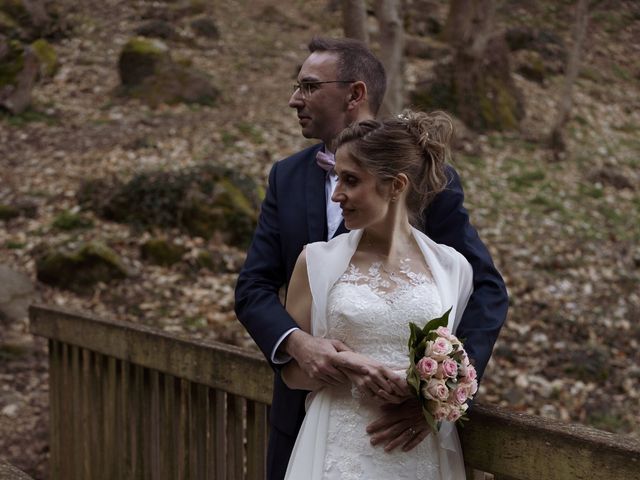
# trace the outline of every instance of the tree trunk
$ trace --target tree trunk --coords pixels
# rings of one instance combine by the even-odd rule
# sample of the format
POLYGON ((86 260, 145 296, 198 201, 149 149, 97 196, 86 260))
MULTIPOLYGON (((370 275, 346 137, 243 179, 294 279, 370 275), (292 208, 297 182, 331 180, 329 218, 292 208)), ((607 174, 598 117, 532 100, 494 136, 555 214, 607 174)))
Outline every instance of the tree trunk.
POLYGON ((343 6, 342 10, 343 14, 343 25, 345 36, 351 38, 360 40, 366 43, 369 43, 369 38, 367 26, 367 16, 365 0, 343 0, 343 6))
POLYGON ((555 121, 551 130, 549 137, 549 144, 553 151, 555 160, 557 161, 566 147, 563 133, 565 125, 570 116, 573 102, 572 95, 573 86, 578 75, 580 64, 580 59, 588 22, 588 9, 587 0, 578 0, 576 12, 576 18, 573 29, 573 35, 574 43, 568 61, 564 84, 562 90, 555 121))
POLYGON ((458 49, 464 49, 466 53, 476 57, 480 56, 484 53, 489 39, 492 34, 494 7, 492 0, 452 0, 450 9, 442 35, 444 40, 458 49))
POLYGON ((401 0, 375 0, 375 11, 380 27, 380 35, 381 59, 387 74, 387 90, 380 113, 381 116, 395 115, 402 110, 404 102, 404 31, 401 12, 401 0))
POLYGON ((503 35, 494 33, 494 5, 492 0, 452 0, 449 13, 443 34, 455 51, 451 62, 440 62, 435 69, 435 78, 413 94, 412 102, 425 109, 443 108, 452 111, 467 125, 476 130, 500 130, 516 128, 524 113, 522 97, 515 85, 511 73, 509 50, 503 35))

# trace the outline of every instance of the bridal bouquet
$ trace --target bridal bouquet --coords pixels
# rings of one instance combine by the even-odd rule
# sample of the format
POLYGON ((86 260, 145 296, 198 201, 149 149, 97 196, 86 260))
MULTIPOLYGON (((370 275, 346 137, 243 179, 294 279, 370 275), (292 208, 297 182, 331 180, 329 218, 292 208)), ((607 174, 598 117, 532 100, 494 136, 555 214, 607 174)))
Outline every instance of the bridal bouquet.
POLYGON ((438 431, 442 420, 453 422, 463 419, 468 406, 467 402, 473 397, 478 387, 475 368, 470 363, 462 343, 446 326, 451 308, 442 317, 431 320, 422 329, 413 323, 410 323, 409 353, 410 365, 407 371, 407 381, 419 399, 427 422, 434 432, 438 431))

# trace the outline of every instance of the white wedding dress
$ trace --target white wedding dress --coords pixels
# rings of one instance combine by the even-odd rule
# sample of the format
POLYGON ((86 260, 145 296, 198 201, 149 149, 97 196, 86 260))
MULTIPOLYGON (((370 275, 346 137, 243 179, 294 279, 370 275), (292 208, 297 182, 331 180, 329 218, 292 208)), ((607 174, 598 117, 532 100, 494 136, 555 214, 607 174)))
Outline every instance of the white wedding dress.
MULTIPOLYGON (((455 328, 470 294, 469 270, 457 267, 461 260, 455 254, 438 245, 416 230, 414 234, 425 256, 425 263, 405 262, 398 272, 385 272, 377 262, 366 268, 358 268, 349 262, 362 232, 356 231, 327 243, 312 244, 307 247, 307 262, 313 299, 312 328, 314 335, 341 340, 355 351, 370 356, 404 375, 408 364, 409 321, 422 326, 430 319, 439 316, 452 305, 451 299, 461 292, 465 298, 455 302, 449 326, 455 328), (452 283, 464 284, 464 289, 456 284, 452 295, 452 283)), ((368 479, 419 480, 459 480, 465 478, 461 451, 455 428, 450 424, 445 424, 437 435, 431 434, 413 450, 406 452, 397 449, 390 453, 385 452, 382 446, 372 446, 365 429, 367 425, 381 415, 379 405, 361 396, 355 389, 346 386, 321 389, 308 397, 307 414, 299 434, 287 469, 286 480, 363 480, 368 479)))

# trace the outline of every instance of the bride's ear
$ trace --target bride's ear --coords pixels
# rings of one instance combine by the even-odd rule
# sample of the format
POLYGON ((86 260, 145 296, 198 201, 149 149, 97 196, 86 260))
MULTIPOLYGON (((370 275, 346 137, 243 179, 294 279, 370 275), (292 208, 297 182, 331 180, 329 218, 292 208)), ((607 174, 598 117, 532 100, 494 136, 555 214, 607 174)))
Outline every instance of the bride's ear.
POLYGON ((391 189, 391 197, 396 198, 403 194, 407 189, 409 185, 409 180, 407 176, 403 173, 401 173, 392 180, 391 189))

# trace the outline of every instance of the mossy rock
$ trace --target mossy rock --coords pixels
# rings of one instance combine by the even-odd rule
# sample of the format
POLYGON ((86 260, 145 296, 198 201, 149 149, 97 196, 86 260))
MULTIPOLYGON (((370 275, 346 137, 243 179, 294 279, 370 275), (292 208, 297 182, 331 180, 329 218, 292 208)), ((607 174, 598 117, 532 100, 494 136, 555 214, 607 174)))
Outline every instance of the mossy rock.
POLYGON ((44 247, 36 259, 37 279, 44 283, 61 288, 81 292, 87 291, 99 282, 107 283, 114 280, 126 278, 130 273, 116 252, 100 242, 88 242, 71 251, 61 248, 52 248, 44 247))
POLYGON ((68 14, 59 2, 48 1, 41 4, 36 4, 27 10, 24 0, 0 0, 0 32, 12 38, 30 42, 40 37, 53 38, 58 38, 66 35, 68 28, 67 22, 68 14))
POLYGON ((548 72, 544 60, 538 52, 528 50, 518 51, 514 57, 516 65, 515 70, 525 78, 531 81, 542 84, 548 74, 548 72))
POLYGON ((8 41, 8 50, 4 58, 0 59, 0 88, 7 86, 15 86, 17 81, 17 77, 24 67, 24 48, 21 43, 15 40, 8 41))
POLYGON ((52 224, 53 227, 59 230, 67 231, 92 228, 94 223, 90 219, 76 213, 68 211, 64 211, 56 216, 52 224))
POLYGON ((190 21, 191 28, 196 35, 207 38, 212 39, 220 39, 220 33, 214 21, 210 17, 204 16, 200 16, 190 21))
POLYGON ((30 20, 30 16, 24 5, 24 2, 21 0, 0 0, 0 11, 15 24, 27 24, 30 20))
POLYGON ((435 67, 433 78, 418 85, 412 94, 412 102, 417 108, 427 110, 444 109, 453 113, 462 120, 464 124, 477 131, 516 129, 524 115, 524 101, 512 78, 508 49, 502 36, 496 36, 489 41, 485 58, 479 59, 458 51, 452 60, 442 62, 435 67))
POLYGON ((13 206, 0 204, 0 220, 7 221, 19 217, 20 213, 19 209, 13 206))
POLYGON ((145 79, 151 76, 159 70, 161 63, 170 61, 169 48, 160 40, 141 37, 136 37, 129 40, 124 46, 120 55, 118 65, 121 82, 125 86, 137 86, 142 84, 145 79))
POLYGON ((102 194, 93 196, 87 193, 91 188, 83 185, 78 193, 79 201, 105 219, 125 223, 138 227, 178 228, 191 235, 208 239, 216 233, 226 242, 246 246, 250 241, 256 225, 258 209, 264 192, 254 180, 235 171, 209 165, 203 165, 176 172, 151 172, 139 174, 126 184, 115 183, 111 189, 105 189, 103 184, 97 184, 102 194))
POLYGON ((180 261, 187 249, 185 247, 181 246, 162 238, 153 238, 143 243, 140 247, 140 252, 143 259, 155 264, 163 266, 170 266, 180 261))
POLYGON ((122 86, 121 93, 126 96, 137 98, 152 106, 156 106, 163 103, 169 104, 182 102, 209 105, 214 105, 220 93, 207 74, 192 67, 182 62, 177 62, 172 59, 168 47, 159 40, 140 37, 132 39, 124 46, 119 59, 119 70, 122 86))
POLYGON ((138 27, 136 28, 135 33, 140 36, 152 38, 156 38, 165 40, 177 38, 177 34, 173 26, 169 23, 163 20, 157 19, 150 19, 143 23, 138 27))
POLYGON ((44 39, 38 39, 30 45, 40 61, 40 74, 42 77, 49 78, 53 77, 58 70, 59 64, 57 54, 52 45, 44 39))
POLYGON ((19 24, 10 16, 4 11, 0 10, 0 33, 10 38, 19 38, 23 36, 23 32, 19 24))

